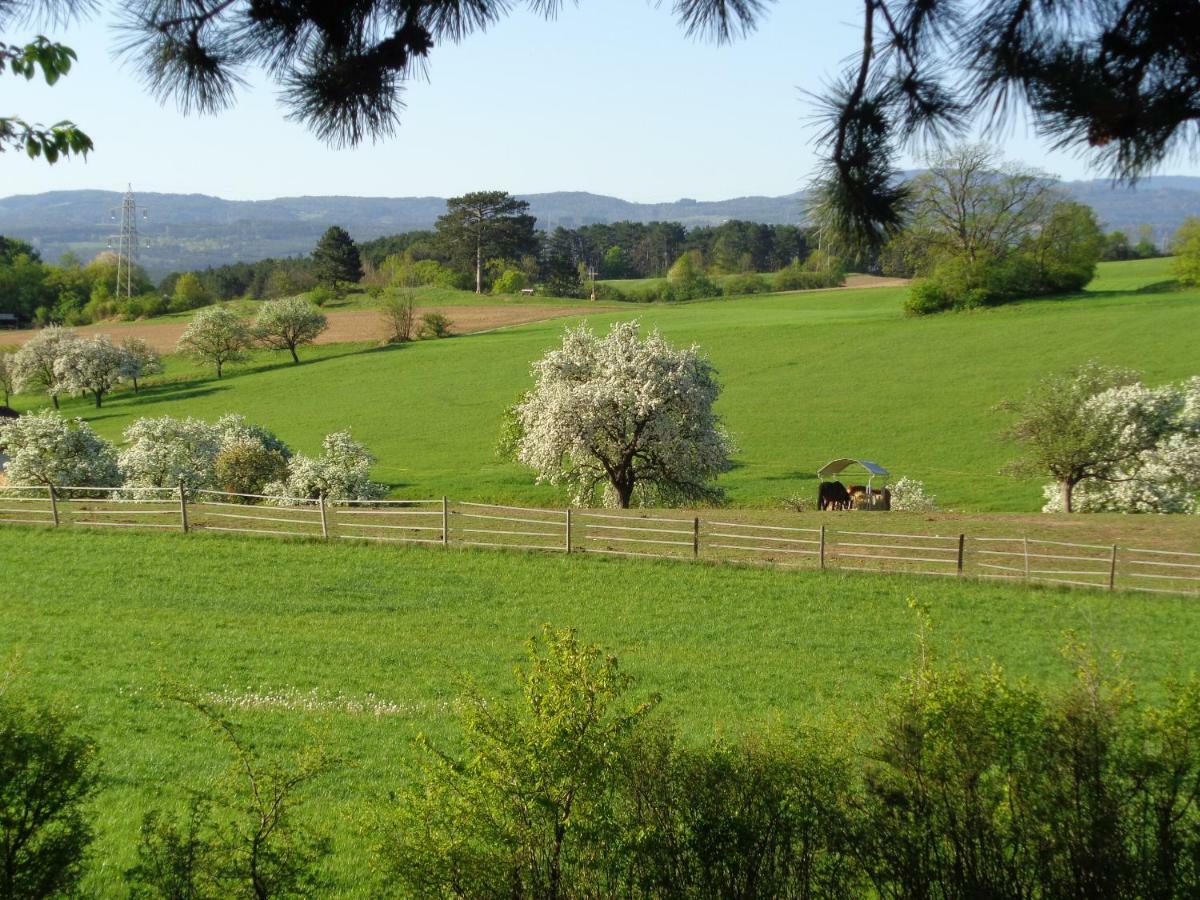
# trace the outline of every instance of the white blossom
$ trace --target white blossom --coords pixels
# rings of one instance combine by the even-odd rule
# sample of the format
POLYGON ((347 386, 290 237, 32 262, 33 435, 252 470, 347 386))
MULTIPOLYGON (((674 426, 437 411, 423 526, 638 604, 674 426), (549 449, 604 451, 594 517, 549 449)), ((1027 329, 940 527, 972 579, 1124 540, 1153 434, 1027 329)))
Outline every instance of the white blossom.
MULTIPOLYGON (((1095 396, 1085 404, 1087 413, 1114 423, 1118 444, 1141 445, 1148 434, 1158 436, 1154 443, 1100 478, 1087 479, 1077 486, 1072 505, 1084 512, 1162 513, 1200 513, 1197 497, 1200 492, 1200 375, 1178 384, 1151 389, 1139 383, 1109 390, 1095 396)), ((1044 487, 1044 512, 1062 512, 1062 501, 1057 484, 1044 487)))
POLYGON ((15 485, 33 485, 116 487, 121 481, 112 444, 97 436, 87 423, 80 419, 70 421, 50 409, 11 420, 0 420, 0 449, 10 457, 4 472, 9 483, 15 485))
POLYGON ((926 494, 923 481, 902 477, 889 487, 891 501, 890 506, 892 510, 915 512, 929 512, 938 510, 938 504, 935 496, 926 494))
POLYGON ((132 382, 136 393, 139 389, 141 380, 148 376, 162 373, 164 369, 160 354, 141 338, 131 337, 122 340, 121 347, 123 352, 122 371, 123 376, 132 382))
POLYGON ((169 416, 138 419, 124 430, 125 445, 117 458, 128 489, 147 488, 175 488, 182 484, 190 491, 211 487, 214 479, 214 460, 220 449, 220 433, 216 427, 196 418, 181 419, 169 416))
POLYGON ((52 325, 40 331, 17 351, 12 361, 16 391, 21 392, 43 390, 52 398, 57 408, 58 396, 62 391, 55 372, 55 364, 59 357, 75 342, 80 340, 75 332, 52 325))
POLYGON ((67 341, 60 343, 53 367, 54 376, 60 390, 67 392, 93 395, 97 409, 102 405, 102 398, 124 379, 125 352, 113 344, 108 336, 102 335, 92 339, 67 341))
POLYGON ((332 502, 378 499, 386 492, 386 486, 370 481, 370 467, 375 459, 362 444, 354 440, 348 430, 326 435, 321 456, 314 458, 298 453, 288 461, 288 472, 285 481, 268 484, 263 490, 265 494, 292 499, 315 499, 321 496, 332 502))
POLYGON ((229 309, 217 305, 199 310, 184 331, 178 343, 178 350, 195 358, 213 364, 218 378, 222 377, 224 364, 244 359, 253 339, 246 322, 229 309))
POLYGON ((255 318, 252 329, 255 339, 268 348, 289 351, 295 363, 299 362, 296 347, 313 342, 317 336, 327 328, 328 320, 313 304, 303 297, 297 296, 265 302, 255 318))
POLYGON ((517 460, 535 470, 539 482, 569 487, 577 504, 592 502, 598 488, 604 488, 604 502, 625 507, 632 501, 674 502, 714 498, 720 492, 710 483, 715 476, 729 469, 733 445, 712 408, 720 390, 712 367, 695 346, 676 350, 656 331, 642 338, 637 321, 615 324, 605 337, 598 337, 584 324, 565 333, 561 349, 552 350, 533 365, 534 387, 513 410, 516 435, 512 445, 517 460))

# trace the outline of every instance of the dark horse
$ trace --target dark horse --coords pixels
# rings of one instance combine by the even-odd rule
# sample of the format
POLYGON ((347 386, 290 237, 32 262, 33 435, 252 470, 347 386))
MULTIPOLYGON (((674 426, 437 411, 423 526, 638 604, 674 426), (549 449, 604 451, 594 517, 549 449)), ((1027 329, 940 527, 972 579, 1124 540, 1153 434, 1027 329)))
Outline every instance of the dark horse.
POLYGON ((852 499, 845 485, 839 481, 820 483, 818 494, 818 509, 821 510, 846 508, 852 499))

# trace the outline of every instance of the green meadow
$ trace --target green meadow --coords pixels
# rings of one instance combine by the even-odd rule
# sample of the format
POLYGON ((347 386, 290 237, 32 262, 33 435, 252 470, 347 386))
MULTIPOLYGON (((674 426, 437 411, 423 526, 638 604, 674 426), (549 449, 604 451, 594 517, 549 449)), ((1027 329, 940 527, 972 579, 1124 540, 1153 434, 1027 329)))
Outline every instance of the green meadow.
MULTIPOLYGON (((306 349, 300 367, 268 353, 219 381, 187 360, 171 359, 167 375, 138 396, 122 390, 97 411, 81 400, 65 403, 66 410, 91 421, 102 434, 116 440, 131 419, 167 414, 208 417, 236 411, 265 424, 300 451, 315 451, 324 433, 348 427, 380 458, 374 473, 398 496, 440 496, 531 503, 562 502, 555 491, 534 485, 530 474, 493 453, 502 413, 530 384, 529 363, 558 342, 564 327, 586 319, 598 330, 618 319, 636 318, 681 343, 696 343, 712 358, 725 388, 718 407, 737 444, 736 469, 722 479, 733 505, 777 506, 782 497, 814 494, 815 470, 831 458, 845 455, 874 459, 898 475, 920 478, 945 507, 971 511, 1036 511, 1041 505, 1040 482, 1002 476, 999 470, 1015 453, 997 437, 1007 418, 993 410, 998 401, 1019 396, 1041 377, 1090 359, 1139 368, 1153 384, 1198 373, 1196 334, 1200 332, 1200 291, 1173 289, 1165 260, 1102 264, 1098 277, 1084 294, 963 313, 908 319, 901 313, 902 287, 737 297, 674 305, 652 304, 515 327, 487 334, 387 348, 345 345, 306 349)), ((22 396, 16 405, 27 409, 44 401, 22 396)))
POLYGON ((814 720, 847 724, 846 740, 854 741, 853 723, 872 722, 879 699, 911 663, 917 622, 909 597, 928 606, 935 652, 975 668, 1000 663, 1013 675, 1042 685, 1060 683, 1072 674, 1059 652, 1072 632, 1099 655, 1156 700, 1161 679, 1193 669, 1200 649, 1200 606, 1191 599, 921 579, 483 551, 391 548, 192 535, 0 528, 0 656, 17 675, 8 688, 76 709, 81 728, 97 740, 105 778, 94 808, 98 834, 86 896, 124 897, 120 873, 132 863, 142 816, 153 807, 177 808, 226 769, 230 758, 194 712, 162 696, 170 688, 212 701, 267 758, 317 742, 342 761, 309 789, 304 811, 334 842, 327 866, 334 896, 376 897, 389 893, 370 865, 392 793, 410 782, 420 732, 448 750, 455 745, 454 701, 466 674, 489 696, 510 695, 525 640, 545 623, 578 628, 582 636, 615 652, 642 692, 662 694, 662 708, 695 740, 768 727, 790 729, 814 720))

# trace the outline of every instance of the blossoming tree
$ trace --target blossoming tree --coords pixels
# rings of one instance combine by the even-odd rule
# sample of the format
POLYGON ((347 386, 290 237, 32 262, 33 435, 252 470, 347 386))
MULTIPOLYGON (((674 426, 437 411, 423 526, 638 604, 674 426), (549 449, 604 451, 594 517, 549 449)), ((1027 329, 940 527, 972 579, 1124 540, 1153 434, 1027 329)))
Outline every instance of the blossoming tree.
POLYGON ((10 457, 4 471, 7 480, 13 485, 81 486, 112 487, 121 484, 113 446, 97 436, 87 423, 78 419, 71 421, 48 409, 11 420, 0 420, 0 449, 10 457))
POLYGON ((224 366, 228 363, 242 361, 252 343, 252 335, 246 322, 229 309, 217 305, 199 310, 182 335, 178 343, 178 350, 215 366, 217 379, 221 378, 224 366))
POLYGON ((66 350, 80 339, 74 331, 53 326, 40 331, 17 351, 12 360, 15 390, 22 393, 34 390, 44 390, 51 398, 56 409, 59 405, 58 395, 63 391, 55 371, 55 363, 66 350))
POLYGON ((53 365, 54 376, 60 390, 72 393, 91 394, 98 409, 102 406, 102 398, 125 378, 126 356, 124 351, 113 344, 108 336, 102 335, 93 339, 69 341, 62 344, 53 365))
POLYGON ((596 336, 585 323, 565 333, 562 347, 551 351, 533 365, 535 385, 510 412, 510 434, 504 446, 518 461, 535 470, 539 482, 569 487, 577 504, 589 503, 601 489, 607 504, 627 508, 633 500, 672 503, 711 500, 721 494, 711 480, 731 467, 732 442, 712 408, 720 390, 713 368, 697 347, 675 349, 656 331, 642 337, 637 321, 615 324, 606 336, 596 336))

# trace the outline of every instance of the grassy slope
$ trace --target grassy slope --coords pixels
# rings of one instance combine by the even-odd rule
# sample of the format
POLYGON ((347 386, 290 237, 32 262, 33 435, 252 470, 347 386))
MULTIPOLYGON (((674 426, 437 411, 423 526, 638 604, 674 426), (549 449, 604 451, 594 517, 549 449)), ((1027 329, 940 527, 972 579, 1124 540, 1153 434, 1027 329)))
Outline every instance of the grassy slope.
POLYGON ((22 689, 78 707, 84 727, 100 741, 107 781, 98 802, 100 868, 85 893, 120 897, 115 874, 129 864, 141 815, 152 805, 175 803, 220 772, 226 759, 190 712, 155 698, 164 683, 205 691, 365 700, 369 695, 403 706, 400 714, 380 717, 338 709, 314 712, 261 706, 226 711, 262 748, 291 749, 317 736, 349 765, 314 788, 312 812, 332 834, 337 852, 331 871, 344 893, 377 896, 364 873, 370 835, 361 833, 363 821, 407 776, 414 734, 423 730, 443 746, 454 738, 449 708, 458 675, 469 673, 490 693, 511 691, 510 668, 520 659, 522 642, 543 623, 577 626, 586 638, 608 646, 694 737, 733 732, 768 721, 793 726, 823 714, 841 721, 869 719, 879 696, 904 671, 912 655, 915 623, 906 598, 916 595, 931 608, 937 652, 981 665, 995 659, 1016 675, 1047 684, 1070 676, 1057 651, 1071 629, 1104 655, 1120 650, 1125 673, 1154 694, 1153 682, 1192 666, 1200 650, 1200 607, 1193 601, 916 579, 757 570, 609 559, 291 543, 262 539, 10 529, 0 529, 0 661, 17 657, 22 689))
MULTIPOLYGON (((1089 294, 1067 299, 1030 302, 970 313, 906 320, 900 312, 902 289, 877 289, 739 298, 592 315, 595 327, 635 315, 679 342, 697 342, 715 361, 725 387, 719 406, 739 446, 737 469, 723 480, 734 503, 768 506, 784 495, 812 493, 813 470, 831 458, 845 454, 875 459, 899 475, 921 478, 946 506, 978 510, 1035 510, 1041 505, 1039 483, 1000 477, 997 470, 1014 452, 995 438, 1006 419, 990 410, 999 400, 1019 395, 1044 374, 1093 358, 1143 369, 1152 383, 1196 373, 1195 343, 1185 337, 1200 328, 1200 292, 1160 290, 1138 293, 1135 288, 1165 279, 1166 261, 1104 264, 1089 294)), ((401 494, 546 502, 561 499, 516 466, 498 461, 492 453, 502 409, 529 386, 529 362, 558 341, 564 322, 557 320, 474 337, 382 350, 349 347, 306 352, 311 364, 270 368, 212 381, 184 362, 173 362, 171 374, 182 381, 138 398, 120 393, 97 415, 84 402, 67 405, 113 439, 133 417, 167 413, 212 417, 233 410, 269 425, 297 449, 314 451, 323 433, 348 426, 381 458, 375 473, 401 494)))

